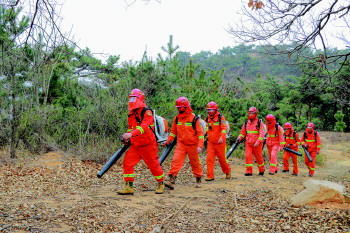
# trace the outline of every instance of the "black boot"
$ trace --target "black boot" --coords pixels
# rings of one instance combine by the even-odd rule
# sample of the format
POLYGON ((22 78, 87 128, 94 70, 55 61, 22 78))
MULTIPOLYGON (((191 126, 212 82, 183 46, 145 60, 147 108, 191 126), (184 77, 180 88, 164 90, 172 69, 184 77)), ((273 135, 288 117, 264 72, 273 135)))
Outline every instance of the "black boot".
POLYGON ((169 174, 169 180, 168 182, 164 182, 164 185, 171 190, 174 190, 175 183, 177 176, 175 176, 171 174, 169 174))

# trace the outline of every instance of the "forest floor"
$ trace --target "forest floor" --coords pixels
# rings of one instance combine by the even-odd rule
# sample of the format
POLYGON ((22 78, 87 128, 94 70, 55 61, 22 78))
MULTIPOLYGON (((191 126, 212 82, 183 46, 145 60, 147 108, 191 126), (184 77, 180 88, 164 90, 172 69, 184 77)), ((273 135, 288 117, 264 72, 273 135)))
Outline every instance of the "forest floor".
MULTIPOLYGON (((179 175, 175 190, 168 190, 163 194, 158 195, 154 193, 156 183, 144 163, 140 162, 136 167, 135 196, 121 196, 116 194, 116 190, 123 188, 121 164, 113 166, 100 180, 96 175, 103 165, 88 161, 81 161, 75 157, 61 152, 50 152, 41 156, 22 156, 14 161, 10 160, 5 152, 0 153, 0 232, 243 232, 350 232, 350 204, 339 204, 331 203, 312 206, 294 207, 290 204, 290 197, 304 190, 303 182, 310 179, 328 180, 345 186, 345 195, 350 195, 350 134, 343 133, 321 132, 323 143, 321 155, 324 159, 322 166, 318 166, 314 177, 310 178, 301 158, 299 162, 299 176, 295 177, 288 173, 278 173, 272 176, 267 174, 259 176, 255 165, 253 177, 245 177, 244 159, 230 158, 233 178, 226 180, 217 163, 215 181, 208 182, 204 181, 201 188, 195 188, 195 179, 187 162, 179 175)), ((162 165, 166 173, 169 169, 170 157, 162 165)), ((205 159, 203 155, 202 162, 205 168, 205 159)), ((280 158, 278 167, 282 170, 280 158)))

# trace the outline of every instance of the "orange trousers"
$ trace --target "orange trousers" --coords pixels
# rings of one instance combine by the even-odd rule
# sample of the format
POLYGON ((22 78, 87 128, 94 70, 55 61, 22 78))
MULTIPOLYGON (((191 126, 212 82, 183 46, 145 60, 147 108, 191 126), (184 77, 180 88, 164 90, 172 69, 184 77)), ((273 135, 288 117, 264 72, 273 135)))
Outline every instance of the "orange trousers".
POLYGON ((197 152, 197 145, 185 145, 181 142, 177 142, 176 149, 175 147, 174 155, 172 159, 170 171, 169 170, 168 175, 172 175, 177 176, 179 172, 182 168, 186 158, 187 153, 189 158, 189 159, 192 170, 192 174, 193 173, 195 177, 202 177, 203 175, 202 165, 201 164, 199 155, 197 152))
POLYGON ((277 156, 279 149, 280 145, 278 144, 274 144, 276 145, 267 146, 269 158, 270 166, 269 172, 272 173, 274 173, 278 171, 278 167, 277 156))
POLYGON ((215 174, 214 176, 215 158, 217 157, 223 173, 228 174, 226 173, 230 173, 231 169, 227 159, 226 158, 226 144, 222 143, 223 144, 216 144, 209 142, 208 141, 207 152, 207 156, 206 160, 207 168, 207 178, 214 178, 215 174))
POLYGON ((163 181, 164 179, 164 174, 161 166, 158 160, 158 148, 157 144, 150 144, 150 145, 139 147, 131 146, 127 152, 126 152, 123 163, 124 179, 127 182, 133 182, 134 180, 134 166, 142 159, 143 159, 146 165, 147 165, 155 179, 159 182, 163 181))
MULTIPOLYGON (((292 157, 293 167, 293 174, 298 174, 298 156, 290 152, 284 151, 283 158, 283 170, 289 170, 289 161, 290 157, 292 157)), ((290 148, 296 151, 299 149, 290 148)))
POLYGON ((253 166, 254 160, 253 156, 254 156, 257 163, 259 172, 263 172, 265 171, 264 164, 264 160, 262 155, 262 151, 263 143, 260 143, 259 146, 255 147, 246 143, 245 146, 246 147, 245 152, 246 169, 246 173, 248 173, 252 174, 253 172, 253 166))
POLYGON ((316 155, 317 155, 316 151, 311 151, 313 152, 309 152, 310 155, 313 161, 314 162, 310 162, 307 156, 305 155, 304 159, 305 163, 305 164, 308 168, 309 169, 309 173, 310 175, 314 175, 315 170, 316 166, 316 155))

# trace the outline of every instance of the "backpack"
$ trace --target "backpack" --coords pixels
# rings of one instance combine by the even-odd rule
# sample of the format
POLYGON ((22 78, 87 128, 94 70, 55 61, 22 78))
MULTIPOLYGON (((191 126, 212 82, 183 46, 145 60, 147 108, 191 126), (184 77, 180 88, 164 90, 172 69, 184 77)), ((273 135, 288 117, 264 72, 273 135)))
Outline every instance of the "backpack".
POLYGON ((149 128, 151 129, 155 136, 158 143, 161 142, 166 141, 169 133, 169 130, 167 121, 162 117, 156 114, 155 111, 150 108, 145 107, 141 112, 141 123, 147 110, 151 110, 154 118, 154 130, 150 125, 149 128))
MULTIPOLYGON (((226 127, 226 138, 229 138, 230 136, 230 125, 228 121, 227 120, 225 121, 226 127)), ((220 112, 218 116, 219 124, 221 124, 221 121, 222 115, 220 112)), ((208 117, 206 117, 205 120, 206 123, 208 123, 208 117)))
MULTIPOLYGON (((259 132, 260 128, 260 124, 263 124, 264 132, 264 140, 266 139, 267 135, 267 130, 266 126, 263 122, 262 119, 258 119, 258 123, 256 127, 256 128, 259 132)), ((248 121, 247 119, 244 124, 244 125, 246 131, 246 126, 248 121)))
MULTIPOLYGON (((314 136, 316 144, 317 144, 317 135, 316 137, 317 133, 315 129, 314 131, 314 136)), ((304 132, 304 141, 307 137, 306 132, 304 132)))
MULTIPOLYGON (((203 129, 204 135, 206 131, 206 122, 204 120, 200 119, 201 118, 197 115, 195 115, 191 123, 192 123, 192 127, 196 132, 196 123, 198 119, 200 120, 200 124, 203 129)), ((177 124, 178 122, 178 118, 176 115, 175 123, 177 124)))

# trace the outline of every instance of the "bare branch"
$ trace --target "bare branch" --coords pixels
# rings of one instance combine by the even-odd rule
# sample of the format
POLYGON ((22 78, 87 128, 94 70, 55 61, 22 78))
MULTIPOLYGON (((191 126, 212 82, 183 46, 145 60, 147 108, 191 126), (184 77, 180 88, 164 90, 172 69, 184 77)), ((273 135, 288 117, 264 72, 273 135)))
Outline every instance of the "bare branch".
MULTIPOLYGON (((349 28, 350 14, 350 3, 346 0, 312 0, 308 1, 304 0, 265 0, 262 8, 253 11, 247 6, 243 6, 240 13, 241 21, 229 27, 228 32, 233 35, 237 42, 242 43, 253 43, 257 42, 266 45, 276 45, 294 43, 296 45, 283 53, 291 55, 296 54, 298 58, 304 49, 312 46, 316 49, 319 48, 323 50, 323 56, 327 63, 336 61, 339 59, 328 60, 327 53, 327 49, 335 47, 334 38, 331 33, 334 32, 336 27, 346 28, 347 30, 343 30, 340 41, 344 42, 345 47, 350 48, 350 44, 347 38, 350 36, 349 28)), ((348 57, 340 54, 336 56, 343 60, 348 57)), ((249 0, 242 0, 247 3, 249 0)))

